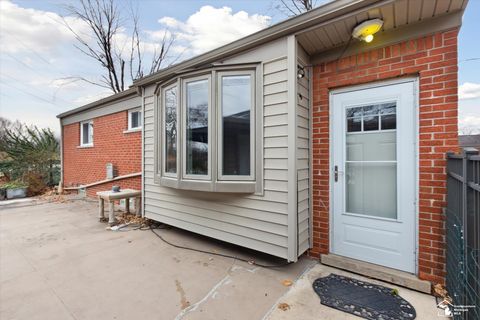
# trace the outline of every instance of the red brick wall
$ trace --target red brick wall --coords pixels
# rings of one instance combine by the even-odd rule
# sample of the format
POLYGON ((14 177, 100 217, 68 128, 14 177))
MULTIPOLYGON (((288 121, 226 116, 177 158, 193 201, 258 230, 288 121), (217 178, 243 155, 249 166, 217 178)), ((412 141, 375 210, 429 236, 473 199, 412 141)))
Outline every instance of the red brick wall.
MULTIPOLYGON (((128 111, 120 112, 99 117, 93 119, 94 134, 93 141, 93 147, 89 148, 79 148, 80 142, 80 123, 75 123, 63 126, 63 181, 65 187, 86 184, 106 179, 106 163, 112 163, 118 175, 123 175, 141 172, 141 132, 123 133, 128 127, 128 111)), ((115 181, 114 184, 126 188, 141 189, 141 177, 136 177, 115 181)), ((111 189, 112 183, 107 183, 87 189, 88 195, 93 196, 98 191, 111 189)))
POLYGON ((420 103, 419 112, 420 135, 419 140, 419 247, 418 258, 420 278, 437 283, 444 283, 445 271, 445 239, 444 210, 446 198, 446 169, 445 152, 458 149, 457 129, 457 41, 458 29, 445 32, 343 58, 338 61, 320 64, 314 67, 313 80, 313 240, 313 247, 309 254, 318 258, 320 254, 329 253, 329 135, 329 89, 412 75, 418 76, 420 85, 419 99, 420 103))

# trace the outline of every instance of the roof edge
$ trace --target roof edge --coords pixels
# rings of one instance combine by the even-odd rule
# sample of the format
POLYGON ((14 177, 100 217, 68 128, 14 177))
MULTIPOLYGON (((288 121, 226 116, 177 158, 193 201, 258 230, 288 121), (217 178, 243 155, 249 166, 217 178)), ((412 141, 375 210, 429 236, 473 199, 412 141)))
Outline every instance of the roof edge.
POLYGON ((139 79, 133 82, 133 86, 143 86, 155 82, 176 72, 202 64, 250 49, 261 44, 269 42, 290 34, 297 32, 303 28, 306 28, 314 24, 331 19, 350 11, 357 10, 372 4, 392 1, 390 0, 335 0, 299 15, 280 22, 250 35, 244 37, 202 54, 198 55, 174 65, 168 67, 155 73, 139 79))
POLYGON ((79 107, 75 108, 59 114, 56 117, 60 119, 67 117, 93 108, 101 106, 108 103, 114 102, 123 98, 129 97, 129 96, 137 94, 138 96, 138 91, 136 87, 131 87, 126 90, 119 93, 114 94, 101 99, 79 107))

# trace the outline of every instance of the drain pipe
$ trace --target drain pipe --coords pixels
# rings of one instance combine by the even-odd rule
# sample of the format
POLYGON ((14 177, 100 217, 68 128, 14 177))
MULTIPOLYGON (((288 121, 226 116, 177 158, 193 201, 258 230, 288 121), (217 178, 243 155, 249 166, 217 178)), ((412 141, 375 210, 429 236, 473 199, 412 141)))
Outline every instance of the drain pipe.
POLYGON ((64 170, 63 151, 63 127, 62 120, 63 119, 59 118, 60 130, 60 180, 58 186, 57 192, 62 195, 64 188, 63 189, 64 170))

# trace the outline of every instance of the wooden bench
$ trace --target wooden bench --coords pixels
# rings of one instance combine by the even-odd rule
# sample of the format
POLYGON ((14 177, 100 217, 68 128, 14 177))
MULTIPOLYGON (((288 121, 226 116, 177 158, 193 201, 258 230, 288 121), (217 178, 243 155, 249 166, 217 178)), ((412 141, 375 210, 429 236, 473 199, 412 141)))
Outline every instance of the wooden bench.
POLYGON ((112 225, 116 223, 114 212, 114 201, 118 200, 125 199, 125 203, 126 212, 130 214, 130 204, 129 202, 130 198, 135 198, 135 205, 136 215, 139 216, 141 215, 141 191, 136 190, 132 189, 124 189, 118 192, 109 191, 105 191, 97 192, 99 203, 99 218, 101 222, 105 218, 104 211, 104 204, 106 200, 109 205, 109 224, 112 225))

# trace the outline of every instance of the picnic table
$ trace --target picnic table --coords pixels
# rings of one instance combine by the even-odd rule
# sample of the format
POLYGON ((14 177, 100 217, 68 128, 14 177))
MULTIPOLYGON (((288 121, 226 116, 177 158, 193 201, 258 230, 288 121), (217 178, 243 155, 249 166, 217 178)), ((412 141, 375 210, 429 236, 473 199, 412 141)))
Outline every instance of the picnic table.
POLYGON ((130 198, 135 198, 135 205, 136 215, 139 216, 142 214, 140 209, 141 205, 141 191, 132 189, 124 189, 117 192, 110 191, 103 191, 97 192, 99 203, 99 218, 101 222, 105 217, 104 213, 105 201, 109 204, 109 224, 112 225, 116 223, 114 212, 114 202, 117 200, 125 199, 125 208, 127 213, 130 213, 130 198))

